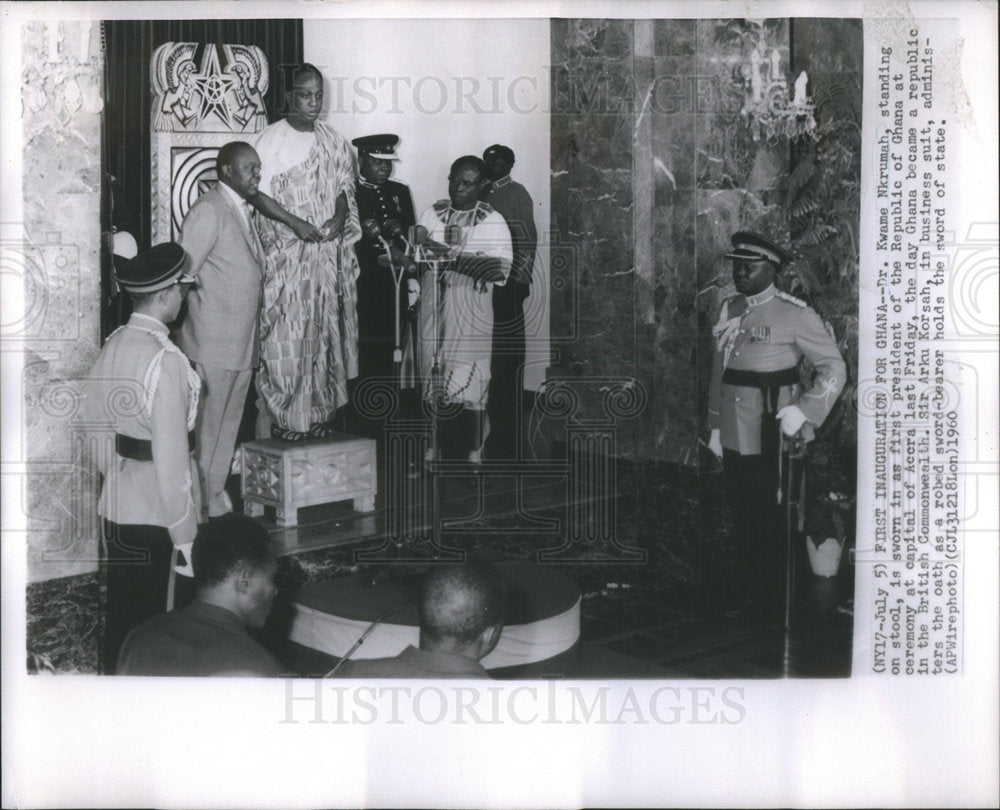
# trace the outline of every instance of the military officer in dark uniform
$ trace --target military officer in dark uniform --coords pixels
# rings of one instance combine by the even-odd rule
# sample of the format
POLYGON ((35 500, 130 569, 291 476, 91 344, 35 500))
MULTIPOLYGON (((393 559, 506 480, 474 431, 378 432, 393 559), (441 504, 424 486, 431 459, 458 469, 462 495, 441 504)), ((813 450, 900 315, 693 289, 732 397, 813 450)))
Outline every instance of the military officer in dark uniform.
MULTIPOLYGON (((389 381, 394 371, 395 321, 398 312, 403 314, 406 322, 408 278, 401 278, 398 298, 393 272, 380 258, 385 256, 385 243, 400 251, 406 246, 402 240, 416 221, 410 191, 406 185, 390 180, 394 161, 399 160, 396 151, 398 136, 390 134, 358 137, 351 142, 358 149, 359 177, 356 187, 356 202, 364 236, 355 246, 361 272, 357 282, 357 302, 359 337, 359 382, 374 377, 382 377, 389 381)), ((400 264, 397 253, 396 272, 400 264)))
POLYGON ((734 602, 726 607, 736 614, 750 608, 758 617, 775 624, 783 611, 786 538, 778 506, 780 433, 808 441, 829 414, 845 382, 845 365, 833 336, 819 316, 802 301, 775 288, 774 276, 791 258, 787 252, 758 234, 739 232, 732 236, 733 251, 725 255, 733 262, 733 279, 738 294, 726 300, 713 333, 716 341, 709 399, 710 450, 723 460, 729 500, 735 526, 738 571, 729 593, 734 602), (799 365, 804 357, 815 369, 811 383, 803 388, 799 365))

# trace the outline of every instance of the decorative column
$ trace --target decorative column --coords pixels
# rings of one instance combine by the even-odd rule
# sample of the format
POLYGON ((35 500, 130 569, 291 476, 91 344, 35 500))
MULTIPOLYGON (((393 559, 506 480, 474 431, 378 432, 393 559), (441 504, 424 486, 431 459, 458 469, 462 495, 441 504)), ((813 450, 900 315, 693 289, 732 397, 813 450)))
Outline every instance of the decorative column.
POLYGON ((96 483, 74 445, 72 421, 79 405, 78 380, 88 372, 99 350, 101 134, 103 60, 100 43, 100 25, 89 22, 27 22, 22 29, 23 222, 0 223, 0 249, 5 276, 20 277, 22 318, 2 323, 3 350, 23 352, 24 431, 12 439, 9 456, 13 463, 5 474, 5 485, 20 486, 27 525, 27 559, 29 583, 97 570, 96 517, 85 505, 97 499, 96 483))

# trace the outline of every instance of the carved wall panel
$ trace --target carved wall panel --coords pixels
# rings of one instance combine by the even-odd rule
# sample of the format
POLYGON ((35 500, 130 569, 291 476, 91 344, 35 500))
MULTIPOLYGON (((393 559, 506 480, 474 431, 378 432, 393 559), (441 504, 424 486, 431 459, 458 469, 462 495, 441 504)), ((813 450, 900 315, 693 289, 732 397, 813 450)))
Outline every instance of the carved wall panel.
POLYGON ((269 80, 268 63, 263 51, 255 46, 226 44, 221 46, 222 64, 217 46, 192 43, 165 43, 154 52, 151 63, 152 90, 154 98, 151 115, 151 242, 156 243, 178 238, 183 218, 197 197, 216 183, 215 158, 219 147, 233 140, 252 140, 252 136, 266 127, 267 118, 263 95, 267 91, 269 80))

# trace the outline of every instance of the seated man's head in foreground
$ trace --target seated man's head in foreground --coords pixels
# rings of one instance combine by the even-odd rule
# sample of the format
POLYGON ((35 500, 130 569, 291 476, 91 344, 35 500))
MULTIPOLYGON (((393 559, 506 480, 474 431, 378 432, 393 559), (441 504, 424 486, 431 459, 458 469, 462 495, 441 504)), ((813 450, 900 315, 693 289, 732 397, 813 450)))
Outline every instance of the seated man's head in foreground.
POLYGON ((268 532, 250 517, 230 512, 201 526, 193 545, 192 562, 199 600, 226 608, 241 618, 248 627, 257 628, 263 627, 270 612, 276 591, 274 580, 277 568, 274 553, 270 550, 268 532))
POLYGON ((433 566, 423 579, 418 604, 420 619, 420 649, 457 653, 478 660, 486 656, 496 645, 502 631, 506 609, 506 587, 498 571, 491 563, 471 557, 464 565, 433 566))

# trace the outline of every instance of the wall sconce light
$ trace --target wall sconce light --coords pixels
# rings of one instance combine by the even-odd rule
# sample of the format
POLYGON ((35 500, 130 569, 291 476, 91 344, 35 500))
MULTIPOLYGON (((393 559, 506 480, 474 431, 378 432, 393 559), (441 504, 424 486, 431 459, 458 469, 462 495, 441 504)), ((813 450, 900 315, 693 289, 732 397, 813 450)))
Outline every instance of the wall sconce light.
POLYGON ((803 70, 794 82, 793 97, 789 99, 788 83, 780 67, 780 53, 776 48, 764 49, 763 45, 758 45, 750 54, 749 63, 743 65, 739 72, 748 93, 740 114, 747 118, 754 140, 773 140, 780 137, 793 138, 814 132, 816 125, 813 105, 807 94, 808 74, 803 70))

